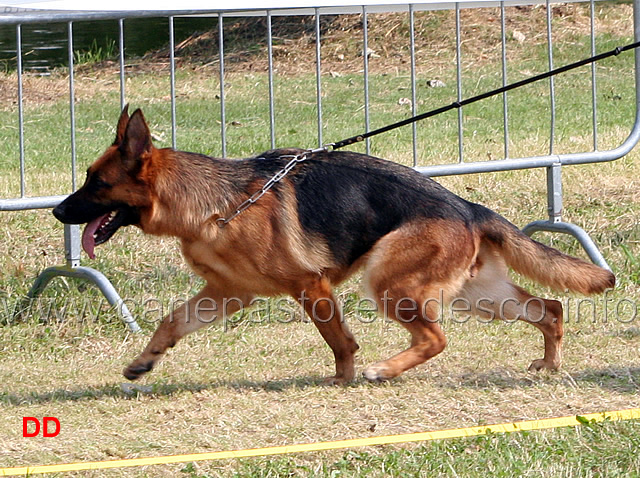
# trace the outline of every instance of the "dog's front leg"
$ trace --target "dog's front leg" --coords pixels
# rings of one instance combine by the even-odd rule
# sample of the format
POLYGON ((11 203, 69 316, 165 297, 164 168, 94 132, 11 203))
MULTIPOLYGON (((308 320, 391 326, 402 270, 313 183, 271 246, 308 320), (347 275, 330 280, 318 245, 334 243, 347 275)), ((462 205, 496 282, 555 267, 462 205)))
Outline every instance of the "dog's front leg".
POLYGON ((331 290, 331 285, 327 278, 321 278, 307 285, 298 297, 309 316, 318 329, 322 336, 333 351, 336 363, 336 376, 328 377, 324 382, 329 385, 344 385, 353 379, 355 374, 354 356, 359 347, 343 319, 339 304, 336 300, 331 290))
POLYGON ((174 346, 182 337, 203 327, 212 324, 220 324, 227 317, 249 305, 253 297, 246 294, 241 294, 233 296, 225 296, 210 286, 206 286, 202 291, 188 301, 169 313, 163 320, 142 353, 122 372, 128 380, 135 380, 151 370, 167 349, 174 346))

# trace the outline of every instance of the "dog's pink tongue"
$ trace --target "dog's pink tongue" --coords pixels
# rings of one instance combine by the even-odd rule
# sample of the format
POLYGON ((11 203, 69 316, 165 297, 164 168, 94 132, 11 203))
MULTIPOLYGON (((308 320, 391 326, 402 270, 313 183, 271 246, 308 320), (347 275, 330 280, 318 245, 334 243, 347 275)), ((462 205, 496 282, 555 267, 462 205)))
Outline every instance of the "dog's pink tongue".
POLYGON ((83 232, 82 241, 82 246, 84 250, 91 259, 95 258, 94 250, 95 246, 95 240, 94 235, 103 220, 104 216, 101 216, 88 223, 85 227, 83 232))

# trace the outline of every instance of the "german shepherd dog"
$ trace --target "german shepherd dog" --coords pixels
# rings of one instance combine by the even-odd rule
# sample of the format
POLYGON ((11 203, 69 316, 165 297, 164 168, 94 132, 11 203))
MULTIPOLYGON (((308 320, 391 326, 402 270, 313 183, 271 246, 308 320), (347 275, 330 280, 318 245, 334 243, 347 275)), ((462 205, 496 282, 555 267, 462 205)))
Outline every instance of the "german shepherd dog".
POLYGON ((299 301, 335 355, 336 375, 325 380, 331 384, 343 384, 355 378, 354 356, 359 347, 342 318, 331 288, 364 267, 365 286, 378 307, 412 334, 408 349, 367 367, 362 374, 370 381, 387 381, 441 353, 447 342, 439 324, 439 301, 456 304, 456 309, 490 319, 523 320, 538 328, 544 336, 544 357, 531 362, 529 370, 557 369, 561 362, 563 310, 560 302, 532 296, 508 278, 508 268, 559 291, 569 290, 584 294, 599 293, 615 285, 613 273, 532 240, 504 218, 486 208, 460 198, 426 176, 398 164, 352 152, 312 152, 245 211, 220 228, 220 220, 229 217, 243 201, 254 195, 301 150, 287 149, 269 151, 247 160, 217 159, 194 153, 155 148, 145 118, 139 108, 130 117, 126 107, 119 118, 115 142, 88 168, 85 184, 53 210, 55 217, 66 224, 86 224, 82 240, 85 251, 92 257, 95 245, 105 243, 119 228, 133 224, 148 234, 179 237, 183 254, 190 267, 207 282, 200 292, 163 320, 144 350, 122 373, 131 381, 150 371, 163 354, 183 336, 224 317, 220 304, 229 297, 225 314, 235 313, 257 296, 290 295, 299 301), (205 299, 208 306, 198 308, 205 299))

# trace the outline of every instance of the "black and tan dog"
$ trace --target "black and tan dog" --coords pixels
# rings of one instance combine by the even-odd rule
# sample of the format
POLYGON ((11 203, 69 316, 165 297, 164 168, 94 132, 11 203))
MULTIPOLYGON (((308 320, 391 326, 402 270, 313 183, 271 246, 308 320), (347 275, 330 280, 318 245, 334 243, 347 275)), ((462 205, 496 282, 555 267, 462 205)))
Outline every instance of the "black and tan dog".
POLYGON ((536 298, 508 280, 508 267, 538 282, 562 291, 567 289, 585 294, 599 293, 613 286, 616 278, 606 270, 531 240, 513 225, 485 207, 461 199, 432 180, 405 166, 352 152, 322 152, 310 154, 252 206, 221 228, 218 221, 229 217, 242 202, 262 188, 299 150, 275 150, 244 160, 215 159, 199 154, 154 148, 143 113, 138 109, 129 117, 126 107, 118 122, 116 140, 88 170, 86 183, 53 211, 61 222, 75 224, 87 223, 82 240, 85 251, 92 257, 94 246, 108 240, 121 226, 136 225, 148 234, 174 236, 181 240, 183 254, 192 269, 207 281, 203 290, 162 322, 142 354, 123 371, 132 380, 151 370, 160 357, 183 336, 223 317, 220 307, 211 306, 227 300, 227 313, 234 313, 258 295, 290 294, 301 302, 335 355, 336 373, 327 383, 343 383, 354 379, 354 354, 359 347, 341 317, 331 289, 363 266, 367 288, 384 312, 411 332, 410 347, 391 358, 366 367, 363 375, 372 382, 390 379, 438 354, 447 343, 438 321, 439 301, 453 302, 472 313, 486 318, 521 319, 539 328, 544 337, 544 358, 533 361, 529 369, 556 369, 560 366, 563 311, 559 301, 536 298), (206 299, 208 306, 197 308, 206 299))

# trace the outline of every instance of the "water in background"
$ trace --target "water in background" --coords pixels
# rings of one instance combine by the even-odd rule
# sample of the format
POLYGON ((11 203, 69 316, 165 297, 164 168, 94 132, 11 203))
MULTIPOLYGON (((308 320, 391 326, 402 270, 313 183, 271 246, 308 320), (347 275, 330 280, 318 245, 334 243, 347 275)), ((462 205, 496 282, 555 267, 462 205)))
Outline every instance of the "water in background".
MULTIPOLYGON (((22 40, 23 70, 34 73, 47 74, 51 68, 68 65, 68 23, 48 23, 46 24, 22 24, 22 40)), ((168 18, 143 18, 124 20, 125 56, 139 56, 149 51, 167 46, 169 41, 168 18)), ((117 19, 95 21, 73 22, 73 39, 74 51, 95 51, 100 48, 103 52, 111 48, 117 56, 119 40, 119 28, 117 19)), ((12 25, 0 25, 0 69, 16 69, 16 27, 12 25)), ((217 18, 174 18, 174 31, 176 44, 194 32, 217 28, 217 18)))

